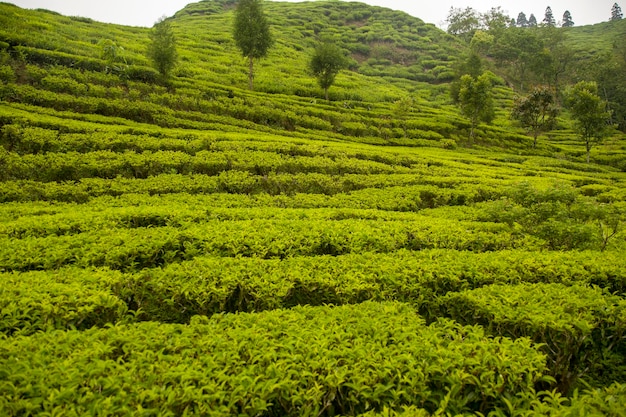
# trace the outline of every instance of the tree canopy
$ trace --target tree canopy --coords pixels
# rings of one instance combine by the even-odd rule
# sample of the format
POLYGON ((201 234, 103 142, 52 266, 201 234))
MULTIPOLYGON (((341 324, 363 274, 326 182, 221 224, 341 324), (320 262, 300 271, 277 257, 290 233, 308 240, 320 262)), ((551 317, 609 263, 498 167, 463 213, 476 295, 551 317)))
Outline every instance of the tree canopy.
POLYGON ((534 138, 533 147, 537 146, 537 138, 540 133, 550 130, 554 127, 558 112, 554 95, 550 89, 546 87, 536 87, 531 93, 526 96, 516 98, 512 113, 512 117, 520 122, 523 127, 527 128, 534 138))
POLYGON ((571 114, 575 121, 576 128, 586 147, 586 153, 587 162, 590 162, 590 152, 593 145, 600 142, 609 134, 610 128, 609 120, 610 114, 606 109, 606 102, 598 96, 598 88, 596 82, 581 81, 568 90, 567 95, 567 105, 571 114))
POLYGON ((254 66, 254 59, 258 59, 266 56, 273 43, 273 39, 268 21, 263 11, 262 0, 239 0, 235 11, 234 34, 234 38, 237 46, 241 51, 244 57, 247 57, 249 61, 249 88, 253 90, 254 66))
POLYGON ((562 27, 573 27, 575 23, 573 22, 571 14, 568 9, 563 13, 562 27))
POLYGON ((177 62, 178 56, 176 46, 176 41, 171 26, 167 20, 161 17, 155 24, 150 34, 151 42, 148 47, 148 56, 152 62, 154 67, 161 75, 166 80, 170 75, 177 62))
POLYGON ((491 74, 487 72, 476 78, 468 74, 462 76, 460 80, 459 101, 461 112, 470 120, 471 126, 469 138, 473 141, 475 129, 480 122, 490 123, 495 116, 492 89, 491 74))
POLYGON ((333 84, 339 71, 347 67, 347 59, 342 49, 334 43, 324 42, 317 46, 310 62, 310 69, 317 78, 319 86, 324 90, 326 100, 329 100, 328 90, 333 84))
POLYGON ((611 11, 611 16, 610 20, 613 21, 620 20, 623 18, 623 14, 620 6, 616 3, 613 4, 611 11))
POLYGON ((550 6, 548 6, 545 11, 544 19, 543 19, 542 23, 546 26, 552 27, 556 25, 556 23, 552 10, 550 6))

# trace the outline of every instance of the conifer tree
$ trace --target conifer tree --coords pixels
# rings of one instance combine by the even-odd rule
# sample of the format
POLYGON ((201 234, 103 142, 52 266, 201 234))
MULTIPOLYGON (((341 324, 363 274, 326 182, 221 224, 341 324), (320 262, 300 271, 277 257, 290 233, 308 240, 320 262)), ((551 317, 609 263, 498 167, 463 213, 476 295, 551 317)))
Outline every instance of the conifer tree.
POLYGON ((528 20, 528 27, 536 27, 537 25, 537 21, 535 16, 533 15, 535 14, 531 14, 528 20))
POLYGON ((613 21, 620 20, 623 18, 623 14, 620 6, 616 3, 613 4, 611 11, 611 16, 610 20, 613 21))
POLYGON ((556 24, 552 10, 550 6, 549 5, 546 9, 544 18, 542 22, 545 26, 552 27, 554 27, 556 24))
POLYGON ((562 27, 573 27, 574 25, 571 14, 569 11, 570 10, 566 10, 563 15, 562 27))
POLYGON ((254 65, 254 59, 258 59, 266 56, 273 42, 268 21, 263 11, 262 4, 262 0, 239 0, 235 11, 234 34, 234 38, 237 46, 241 51, 244 57, 247 57, 249 61, 249 88, 253 91, 254 65))
POLYGON ((518 15, 517 19, 516 24, 518 27, 528 27, 528 21, 526 16, 525 13, 521 12, 518 15))

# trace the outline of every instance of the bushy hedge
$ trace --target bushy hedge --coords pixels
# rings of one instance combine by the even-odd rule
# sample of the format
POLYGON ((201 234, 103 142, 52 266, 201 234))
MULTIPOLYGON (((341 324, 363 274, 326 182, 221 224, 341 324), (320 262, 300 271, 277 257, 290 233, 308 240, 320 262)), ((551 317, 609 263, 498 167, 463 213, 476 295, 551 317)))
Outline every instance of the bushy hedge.
POLYGON ((536 283, 513 285, 494 285, 447 295, 441 299, 442 313, 461 323, 483 325, 490 334, 515 338, 528 337, 540 345, 549 358, 551 372, 557 380, 559 388, 563 393, 569 393, 581 377, 603 382, 619 380, 624 381, 626 377, 626 369, 623 365, 626 352, 625 333, 626 302, 621 297, 609 295, 604 291, 586 286, 536 283))
POLYGON ((162 415, 267 416, 314 416, 357 415, 369 411, 412 406, 447 413, 488 412, 506 408, 506 397, 517 406, 527 406, 521 398, 534 395, 534 385, 542 380, 546 359, 527 340, 488 339, 479 327, 463 327, 445 320, 427 327, 413 310, 401 304, 367 303, 348 307, 305 307, 254 314, 222 315, 211 318, 197 317, 188 325, 167 325, 152 322, 83 331, 51 332, 0 341, 0 412, 6 416, 45 413, 71 415, 133 415, 139 412, 162 415))

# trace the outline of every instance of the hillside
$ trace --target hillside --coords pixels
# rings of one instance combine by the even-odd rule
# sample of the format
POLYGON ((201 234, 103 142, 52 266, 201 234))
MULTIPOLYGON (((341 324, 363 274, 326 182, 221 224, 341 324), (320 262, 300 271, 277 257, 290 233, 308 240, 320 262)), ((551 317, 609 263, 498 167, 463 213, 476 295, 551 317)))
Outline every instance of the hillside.
MULTIPOLYGON (((175 33, 180 61, 170 81, 162 80, 146 58, 150 31, 0 4, 0 415, 417 416, 622 415, 626 398, 626 231, 626 144, 618 131, 592 149, 590 164, 567 111, 560 115, 556 129, 539 137, 538 147, 509 117, 514 93, 508 80, 494 75, 495 121, 479 125, 475 139, 468 140, 470 124, 450 98, 450 84, 469 46, 419 19, 388 9, 345 2, 263 3, 276 41, 268 57, 256 63, 255 92, 247 89, 247 64, 232 41, 233 0, 206 0, 188 6, 169 19, 175 33), (339 74, 328 101, 306 68, 316 43, 331 38, 350 53, 351 66, 339 74)), ((588 30, 614 31, 595 26, 569 38, 576 44, 587 45, 588 30)))

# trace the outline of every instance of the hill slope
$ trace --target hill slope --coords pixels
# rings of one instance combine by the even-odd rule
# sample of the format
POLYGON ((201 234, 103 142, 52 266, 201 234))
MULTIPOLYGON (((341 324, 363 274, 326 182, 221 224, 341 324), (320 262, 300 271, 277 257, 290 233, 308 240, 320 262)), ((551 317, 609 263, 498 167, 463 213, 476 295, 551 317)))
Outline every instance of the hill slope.
POLYGON ((245 66, 231 39, 232 2, 204 1, 187 7, 172 18, 182 61, 170 84, 161 84, 144 56, 149 30, 104 24, 1 4, 0 181, 0 415, 13 416, 29 414, 80 415, 352 416, 505 415, 512 409, 538 415, 620 415, 626 398, 626 300, 626 234, 626 179, 623 140, 618 136, 595 149, 588 165, 565 117, 553 137, 542 137, 537 149, 507 118, 513 92, 503 84, 496 87, 498 111, 494 125, 480 127, 476 143, 466 143, 468 123, 448 100, 445 74, 464 47, 436 28, 389 9, 337 2, 266 3, 278 45, 258 67, 258 91, 247 91, 245 66), (330 35, 353 53, 353 68, 341 74, 327 103, 304 68, 316 40, 330 35), (116 52, 114 60, 102 56, 103 47, 116 52))

